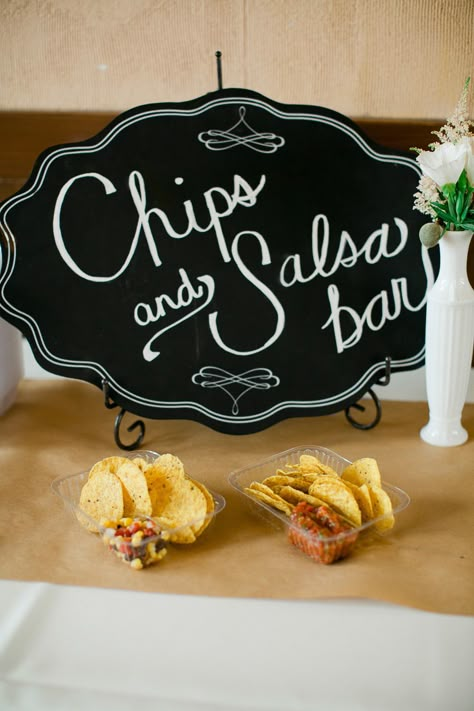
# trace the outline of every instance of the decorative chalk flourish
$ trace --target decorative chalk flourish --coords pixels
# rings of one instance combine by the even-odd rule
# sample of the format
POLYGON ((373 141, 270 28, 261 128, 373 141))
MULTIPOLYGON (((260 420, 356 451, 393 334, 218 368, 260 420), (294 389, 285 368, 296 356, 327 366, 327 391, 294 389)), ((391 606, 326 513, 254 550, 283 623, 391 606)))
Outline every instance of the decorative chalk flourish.
POLYGON ((232 399, 232 414, 236 416, 239 412, 239 407, 238 402, 245 394, 251 390, 268 390, 279 385, 280 381, 278 377, 273 374, 272 371, 266 368, 256 368, 237 374, 233 374, 226 370, 215 366, 205 366, 197 373, 192 377, 192 382, 204 388, 220 388, 232 399), (244 389, 236 396, 229 391, 230 386, 239 386, 244 389))
POLYGON ((273 153, 284 145, 285 141, 282 137, 270 132, 265 132, 259 133, 250 127, 247 121, 245 120, 246 108, 242 105, 239 109, 239 121, 227 130, 212 129, 205 132, 201 132, 198 136, 199 141, 205 144, 209 150, 218 151, 227 150, 236 146, 242 146, 261 153, 273 153))

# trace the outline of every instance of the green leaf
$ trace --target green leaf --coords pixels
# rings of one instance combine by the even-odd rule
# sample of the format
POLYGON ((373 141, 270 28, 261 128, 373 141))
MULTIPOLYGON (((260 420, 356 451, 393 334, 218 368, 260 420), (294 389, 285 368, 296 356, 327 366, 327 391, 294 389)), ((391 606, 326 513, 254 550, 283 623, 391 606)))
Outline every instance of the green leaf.
POLYGON ((443 207, 436 203, 430 203, 433 209, 438 216, 444 221, 448 223, 455 221, 451 214, 445 211, 443 207))
POLYGON ((469 184, 467 178, 467 174, 465 169, 464 168, 460 175, 456 184, 456 186, 457 190, 462 192, 463 194, 469 184))
POLYGON ((463 219, 461 217, 464 207, 464 194, 461 192, 457 192, 456 199, 456 204, 455 208, 456 214, 457 219, 459 220, 463 219))
POLYGON ((463 221, 465 220, 467 215, 468 215, 469 209, 471 205, 471 197, 469 193, 465 195, 464 206, 460 216, 460 220, 463 221))
POLYGON ((450 195, 448 198, 448 203, 449 213, 452 215, 456 215, 456 208, 455 206, 454 195, 450 195))
POLYGON ((453 183, 446 183, 446 184, 442 186, 441 190, 444 196, 449 200, 449 198, 453 196, 456 188, 456 185, 453 183))
POLYGON ((472 223, 464 222, 459 226, 466 230, 473 231, 474 231, 474 222, 472 223))

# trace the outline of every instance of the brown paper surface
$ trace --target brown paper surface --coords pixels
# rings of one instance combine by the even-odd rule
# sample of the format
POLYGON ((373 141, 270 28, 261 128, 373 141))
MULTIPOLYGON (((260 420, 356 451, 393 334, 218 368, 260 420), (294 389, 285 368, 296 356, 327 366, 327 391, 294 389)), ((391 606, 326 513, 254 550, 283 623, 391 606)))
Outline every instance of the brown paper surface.
MULTIPOLYGON (((202 481, 226 498, 227 506, 198 542, 190 546, 173 546, 163 562, 139 572, 130 569, 107 551, 98 538, 83 529, 51 489, 53 478, 88 469, 96 460, 120 452, 114 443, 113 430, 117 410, 106 410, 101 391, 86 383, 57 379, 22 381, 16 403, 0 419, 0 577, 8 579, 168 593, 289 599, 368 598, 436 612, 473 615, 474 611, 473 522, 474 518, 474 404, 465 405, 463 423, 470 433, 470 441, 459 447, 439 449, 421 441, 418 430, 427 422, 427 403, 384 402, 381 422, 373 430, 363 431, 353 428, 342 413, 322 417, 292 418, 252 435, 224 435, 199 424, 181 420, 147 420, 143 448, 176 454, 184 463, 189 475, 202 481), (392 532, 361 547, 345 560, 330 566, 318 565, 287 542, 285 534, 250 513, 245 501, 226 481, 231 470, 254 464, 282 450, 303 445, 325 446, 350 459, 368 456, 377 458, 384 480, 405 490, 411 497, 411 505, 400 514, 392 532)), ((127 414, 122 424, 121 438, 133 437, 125 430, 136 418, 127 414)))

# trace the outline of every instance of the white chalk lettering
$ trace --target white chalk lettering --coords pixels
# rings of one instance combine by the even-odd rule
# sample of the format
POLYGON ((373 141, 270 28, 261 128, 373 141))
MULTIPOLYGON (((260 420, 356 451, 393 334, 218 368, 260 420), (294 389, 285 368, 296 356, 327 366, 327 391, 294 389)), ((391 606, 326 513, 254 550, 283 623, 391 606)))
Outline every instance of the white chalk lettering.
POLYGON ((164 327, 160 329, 148 340, 143 349, 143 359, 150 363, 160 355, 160 351, 153 347, 158 338, 168 331, 174 328, 205 308, 213 299, 215 291, 215 281, 210 275, 201 275, 196 278, 198 285, 194 286, 184 269, 180 268, 179 273, 182 282, 177 289, 175 300, 167 294, 162 294, 155 298, 155 305, 153 309, 149 304, 140 303, 135 307, 134 316, 136 323, 141 326, 145 326, 152 322, 155 322, 174 311, 179 311, 189 306, 195 301, 202 299, 193 309, 184 313, 180 318, 173 320, 164 327))
MULTIPOLYGON (((166 235, 174 239, 182 239, 195 232, 204 233, 214 231, 221 256, 225 262, 231 261, 221 222, 222 218, 230 216, 238 206, 251 207, 256 204, 257 198, 264 186, 266 178, 263 174, 255 188, 239 175, 233 175, 233 190, 231 194, 221 187, 212 187, 202 194, 209 214, 209 222, 205 226, 199 225, 195 215, 193 204, 190 200, 184 200, 183 206, 187 221, 186 228, 181 233, 174 228, 167 213, 159 207, 147 208, 146 187, 143 177, 138 171, 132 171, 129 176, 128 183, 129 192, 138 216, 135 230, 127 256, 118 270, 108 275, 99 275, 88 273, 79 266, 68 251, 61 227, 61 214, 67 194, 76 181, 87 179, 98 180, 104 187, 106 196, 116 192, 114 184, 106 177, 98 173, 86 173, 75 176, 67 181, 60 190, 55 205, 53 219, 53 234, 57 248, 63 260, 73 272, 85 280, 95 282, 108 282, 117 279, 128 267, 134 255, 141 236, 143 233, 154 266, 159 267, 162 263, 157 246, 155 236, 150 224, 151 216, 159 219, 166 235), (218 195, 224 205, 219 208, 215 202, 218 195)), ((181 185, 183 181, 178 179, 175 184, 181 185)))
POLYGON ((358 313, 353 307, 340 304, 340 293, 338 287, 334 284, 330 284, 327 291, 330 310, 330 316, 321 328, 324 329, 332 325, 333 329, 337 352, 341 353, 359 342, 364 332, 365 327, 374 332, 383 328, 387 321, 393 321, 399 317, 403 308, 413 312, 418 311, 425 306, 428 291, 434 282, 434 275, 430 259, 426 254, 426 250, 422 250, 422 259, 427 281, 427 287, 419 303, 411 303, 408 292, 408 285, 406 277, 394 278, 390 280, 390 290, 383 290, 376 294, 368 303, 362 314, 358 313))
MULTIPOLYGON (((208 326, 213 339, 222 350, 238 356, 250 356, 266 350, 280 338, 285 328, 285 311, 277 295, 252 270, 252 266, 245 261, 241 247, 244 241, 251 240, 259 245, 259 264, 265 267, 273 264, 267 240, 258 231, 242 230, 232 238, 225 234, 224 222, 239 207, 254 207, 267 179, 262 174, 254 187, 240 175, 234 173, 231 190, 215 185, 202 192, 200 211, 195 209, 195 202, 187 199, 177 203, 180 208, 171 215, 158 204, 149 206, 144 176, 134 169, 128 176, 128 192, 137 216, 134 232, 122 255, 115 249, 110 257, 121 262, 118 269, 111 267, 108 275, 86 272, 72 255, 67 246, 67 231, 60 218, 69 193, 80 180, 98 181, 106 197, 118 192, 115 186, 106 176, 96 172, 83 173, 68 180, 59 191, 54 208, 53 221, 53 235, 59 254, 69 268, 82 279, 93 282, 110 282, 120 277, 129 266, 141 240, 145 244, 154 267, 161 267, 160 244, 165 236, 179 241, 197 233, 209 233, 214 235, 218 253, 224 262, 232 262, 240 274, 255 290, 257 299, 261 296, 274 317, 274 324, 268 327, 268 315, 262 316, 261 343, 249 349, 241 348, 236 343, 229 344, 230 334, 224 338, 218 325, 219 312, 215 310, 208 313, 208 326)), ((331 238, 329 220, 325 214, 316 214, 311 222, 310 251, 290 254, 283 260, 278 273, 280 286, 287 288, 308 283, 317 278, 328 279, 342 269, 352 269, 361 261, 371 267, 386 259, 392 259, 404 251, 408 238, 408 226, 402 219, 393 216, 393 224, 384 222, 371 232, 362 243, 359 234, 356 242, 347 230, 342 230, 337 239, 331 238)), ((386 288, 378 291, 362 306, 343 302, 344 290, 332 282, 327 289, 329 315, 321 329, 332 328, 337 352, 341 353, 359 343, 365 331, 378 332, 389 322, 399 318, 403 310, 417 312, 426 304, 426 296, 434 281, 432 266, 426 250, 421 250, 427 285, 421 300, 410 293, 407 277, 392 278, 386 288)), ((216 287, 213 276, 206 274, 191 278, 184 267, 178 267, 179 280, 173 293, 162 293, 136 304, 133 313, 134 322, 140 327, 166 322, 148 341, 143 349, 143 358, 149 362, 159 356, 155 343, 163 334, 205 308, 212 302, 216 287)), ((181 190, 185 180, 179 176, 173 180, 181 190)), ((98 249, 106 249, 108 244, 98 244, 98 249)), ((237 297, 235 304, 237 312, 241 307, 237 297)), ((245 319, 245 314, 238 314, 239 319, 245 319)))
MULTIPOLYGON (((175 299, 165 293, 155 297, 154 306, 147 303, 138 303, 135 308, 134 313, 135 322, 140 326, 144 326, 157 321, 167 315, 170 310, 178 310, 188 306, 195 300, 200 299, 204 293, 203 285, 193 286, 185 269, 179 268, 179 274, 181 279, 181 283, 178 288, 175 299)), ((198 277, 198 281, 203 281, 202 277, 198 277)))
POLYGON ((258 242, 260 246, 262 255, 261 262, 262 266, 271 264, 271 258, 267 243, 259 232, 247 231, 236 234, 232 244, 232 256, 234 261, 243 277, 253 284, 260 293, 264 295, 272 305, 276 313, 276 324, 273 334, 260 346, 254 349, 245 351, 239 350, 226 345, 220 335, 217 326, 218 311, 209 314, 209 327, 215 341, 223 350, 236 355, 245 356, 252 355, 268 348, 277 340, 283 331, 285 326, 285 312, 280 302, 271 290, 253 274, 243 262, 239 253, 239 241, 245 236, 249 236, 255 238, 258 242))
POLYGON ((361 257, 369 264, 375 264, 383 258, 391 258, 399 254, 405 247, 408 237, 408 229, 406 223, 399 218, 394 217, 394 222, 399 231, 396 235, 394 247, 390 250, 389 237, 389 225, 385 222, 378 229, 371 233, 359 250, 350 235, 347 231, 342 231, 340 235, 336 253, 332 263, 328 256, 330 237, 330 230, 328 218, 322 214, 317 214, 313 220, 311 237, 312 255, 312 269, 307 275, 303 274, 301 255, 297 253, 288 256, 283 263, 280 272, 280 283, 287 288, 297 283, 307 283, 319 276, 326 278, 336 273, 341 267, 348 268, 355 266, 361 257))
MULTIPOLYGON (((246 207, 253 206, 256 202, 258 195, 265 185, 265 175, 262 175, 257 186, 253 188, 241 176, 235 175, 233 191, 231 195, 222 187, 212 187, 203 194, 210 218, 209 224, 202 226, 198 224, 191 201, 185 201, 184 205, 188 223, 184 232, 178 232, 172 226, 168 216, 165 211, 157 207, 147 209, 146 190, 143 176, 137 171, 133 171, 129 178, 129 189, 138 215, 137 232, 143 229, 148 241, 154 239, 150 224, 150 217, 154 215, 159 218, 168 236, 177 239, 186 237, 193 232, 205 233, 214 230, 222 258, 226 263, 231 260, 221 223, 221 218, 230 216, 238 205, 246 207), (224 204, 219 210, 216 205, 215 196, 220 196, 224 204)), ((161 258, 154 260, 157 267, 161 264, 161 258)))
POLYGON ((114 280, 124 272, 133 256, 134 248, 133 244, 126 259, 119 270, 112 275, 104 276, 91 275, 83 271, 72 258, 67 249, 63 237, 61 227, 61 212, 66 195, 74 183, 78 180, 87 178, 97 180, 104 185, 106 196, 116 192, 116 188, 110 180, 98 173, 85 173, 74 177, 68 180, 61 189, 56 200, 53 218, 53 234, 57 248, 63 260, 75 274, 86 280, 96 282, 105 282, 114 280))

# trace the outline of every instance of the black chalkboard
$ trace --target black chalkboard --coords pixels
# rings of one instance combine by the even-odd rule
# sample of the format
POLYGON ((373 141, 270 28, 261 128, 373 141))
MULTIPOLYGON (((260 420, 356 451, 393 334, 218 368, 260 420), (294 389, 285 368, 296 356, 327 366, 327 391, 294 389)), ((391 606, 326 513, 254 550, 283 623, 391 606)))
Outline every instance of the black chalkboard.
POLYGON ((280 104, 251 91, 228 88, 188 102, 141 106, 122 114, 98 135, 84 142, 50 148, 40 156, 25 187, 0 205, 0 314, 26 335, 40 364, 52 373, 85 380, 101 388, 106 379, 114 402, 134 413, 145 417, 194 419, 226 433, 254 432, 288 416, 324 414, 340 410, 357 401, 383 373, 387 356, 394 372, 417 368, 424 363, 425 298, 435 270, 417 235, 424 218, 411 208, 420 172, 413 156, 373 144, 350 119, 322 107, 280 104))

